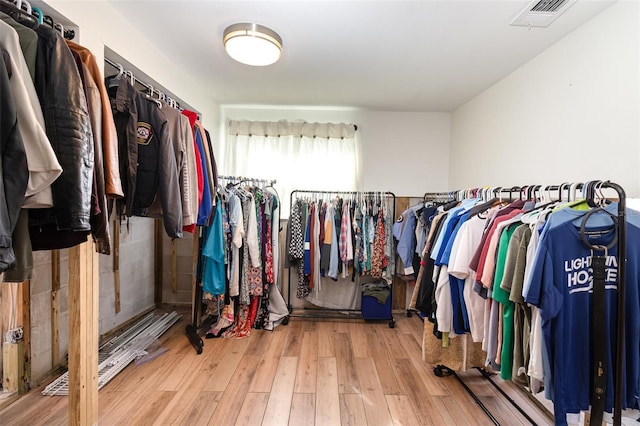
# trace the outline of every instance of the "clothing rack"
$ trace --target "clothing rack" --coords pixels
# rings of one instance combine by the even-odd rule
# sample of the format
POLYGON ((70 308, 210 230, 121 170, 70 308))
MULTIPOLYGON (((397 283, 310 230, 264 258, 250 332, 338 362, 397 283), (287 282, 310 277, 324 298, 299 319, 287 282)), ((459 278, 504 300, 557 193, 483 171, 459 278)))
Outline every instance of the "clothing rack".
MULTIPOLYGON (((424 200, 430 199, 435 201, 447 194, 456 194, 456 199, 480 196, 489 192, 496 196, 507 193, 510 195, 510 200, 514 200, 513 193, 519 193, 518 199, 532 199, 537 191, 558 191, 557 201, 563 201, 563 193, 566 189, 566 201, 575 201, 572 196, 578 190, 584 190, 583 196, 592 208, 596 204, 594 200, 596 190, 608 188, 615 190, 618 195, 617 227, 618 267, 617 321, 616 340, 616 357, 614 363, 614 395, 613 422, 614 426, 620 426, 622 422, 622 409, 624 374, 625 312, 626 260, 626 195, 624 189, 619 185, 610 181, 591 181, 584 183, 563 183, 559 185, 536 185, 488 188, 475 188, 448 193, 425 193, 424 200)), ((453 375, 470 395, 495 425, 499 425, 496 419, 473 391, 464 382, 454 370, 439 364, 434 367, 434 374, 439 377, 446 375, 453 375)), ((535 421, 510 397, 491 379, 491 373, 481 367, 473 367, 486 379, 533 425, 536 425, 535 421)), ((535 403, 541 406, 539 402, 532 398, 535 403)), ((530 393, 526 391, 527 396, 532 397, 530 393)))
POLYGON ((502 194, 508 194, 510 200, 519 199, 533 199, 542 192, 549 194, 552 191, 557 191, 557 200, 561 200, 565 198, 569 201, 573 201, 575 191, 580 190, 586 185, 580 182, 570 183, 566 182, 559 185, 542 185, 538 184, 530 185, 502 187, 469 188, 451 192, 445 192, 425 193, 425 202, 428 197, 441 198, 445 197, 450 193, 454 200, 460 200, 464 198, 473 198, 480 197, 486 200, 491 196, 502 198, 502 194), (566 190, 566 197, 563 195, 566 190))
POLYGON ((566 200, 572 200, 572 194, 583 188, 583 183, 563 183, 560 185, 531 185, 504 187, 469 188, 448 192, 428 192, 423 195, 424 202, 429 201, 443 202, 461 200, 467 198, 481 198, 487 201, 491 197, 504 198, 503 195, 508 195, 509 200, 520 199, 532 199, 537 198, 535 194, 540 194, 541 192, 558 191, 557 200, 564 199, 563 193, 566 189, 566 200))
MULTIPOLYGON (((206 321, 202 321, 203 302, 202 304, 203 293, 203 289, 201 284, 203 272, 203 267, 201 259, 204 240, 202 226, 196 226, 196 230, 194 234, 194 238, 198 238, 196 259, 195 282, 195 287, 193 293, 193 299, 192 322, 186 326, 186 335, 198 354, 202 354, 204 343, 198 331, 204 326, 206 321)), ((272 179, 262 179, 239 176, 218 175, 218 180, 226 180, 235 183, 239 183, 250 182, 255 185, 265 187, 270 187, 276 184, 276 180, 272 179)))
MULTIPOLYGON (((457 201, 467 198, 481 198, 485 200, 496 197, 502 198, 502 194, 509 194, 509 199, 513 201, 513 194, 517 193, 519 199, 522 199, 523 187, 514 186, 510 187, 498 187, 470 188, 449 192, 428 192, 424 194, 424 201, 434 201, 438 202, 457 201)), ((496 426, 501 425, 498 421, 475 393, 453 369, 441 364, 437 364, 433 369, 434 373, 437 377, 442 377, 446 375, 451 375, 458 381, 492 422, 496 426)), ((510 397, 491 379, 491 374, 483 368, 475 367, 483 377, 490 382, 492 386, 498 390, 508 402, 522 414, 532 425, 537 426, 537 424, 520 406, 517 402, 510 397)), ((423 317, 417 316, 423 321, 423 317)))
MULTIPOLYGON (((366 319, 361 309, 339 309, 306 307, 302 308, 303 313, 294 310, 292 302, 292 297, 291 268, 289 268, 288 277, 288 299, 287 301, 290 317, 325 318, 333 318, 366 319)), ((290 195, 290 206, 293 206, 295 198, 301 194, 305 194, 311 198, 320 197, 327 195, 332 196, 381 197, 391 198, 393 205, 391 215, 393 221, 395 217, 396 199, 395 194, 391 192, 373 191, 364 192, 360 191, 335 191, 313 190, 293 190, 290 195)), ((392 309, 389 309, 389 318, 382 318, 389 321, 389 328, 395 328, 395 321, 393 318, 392 309)), ((389 303, 391 304, 393 297, 393 285, 390 285, 389 303)), ((289 322, 287 317, 283 323, 289 322)))
MULTIPOLYGON (((614 426, 620 426, 622 421, 622 411, 623 389, 624 373, 623 375, 624 357, 625 325, 625 310, 626 262, 626 194, 623 188, 619 185, 610 181, 600 182, 594 183, 602 188, 610 188, 615 190, 618 195, 618 214, 617 218, 618 274, 617 322, 616 345, 616 357, 614 367, 614 401, 613 422, 614 426)), ((588 197, 592 197, 594 193, 587 190, 588 197)))
MULTIPOLYGON (((145 88, 150 96, 156 95, 158 99, 164 101, 171 107, 182 110, 181 103, 169 96, 164 92, 156 88, 151 84, 144 81, 138 77, 131 71, 126 69, 119 61, 111 59, 106 55, 112 55, 117 57, 118 55, 110 51, 105 53, 104 62, 117 70, 118 74, 114 77, 123 77, 130 78, 132 85, 137 83, 145 88)), ((192 312, 193 314, 193 323, 186 326, 186 334, 189 340, 196 350, 198 354, 202 353, 204 344, 197 332, 198 319, 201 306, 201 302, 198 304, 194 303, 192 312)), ((197 240, 198 253, 201 252, 203 240, 202 235, 202 227, 195 227, 194 236, 197 240)), ((202 289, 198 284, 193 287, 194 301, 201 299, 202 289)), ((201 272, 199 268, 201 268, 200 262, 197 262, 196 271, 193 271, 197 277, 201 277, 201 272)))

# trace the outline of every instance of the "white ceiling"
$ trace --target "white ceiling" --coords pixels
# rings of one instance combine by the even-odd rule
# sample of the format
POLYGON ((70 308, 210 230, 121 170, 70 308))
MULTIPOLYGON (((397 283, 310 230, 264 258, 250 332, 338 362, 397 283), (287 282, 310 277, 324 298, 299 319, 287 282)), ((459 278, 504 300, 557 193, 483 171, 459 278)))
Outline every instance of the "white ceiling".
POLYGON ((240 0, 226 1, 136 1, 110 0, 112 4, 170 59, 184 65, 184 69, 220 104, 237 104, 350 107, 389 111, 416 111, 445 112, 454 110, 498 81, 609 6, 613 1, 579 0, 547 28, 510 27, 510 22, 531 0, 471 1, 446 0, 330 1, 244 1, 240 0), (225 54, 221 41, 224 28, 237 22, 254 22, 270 27, 283 38, 284 52, 280 61, 268 67, 251 67, 235 62, 225 54))

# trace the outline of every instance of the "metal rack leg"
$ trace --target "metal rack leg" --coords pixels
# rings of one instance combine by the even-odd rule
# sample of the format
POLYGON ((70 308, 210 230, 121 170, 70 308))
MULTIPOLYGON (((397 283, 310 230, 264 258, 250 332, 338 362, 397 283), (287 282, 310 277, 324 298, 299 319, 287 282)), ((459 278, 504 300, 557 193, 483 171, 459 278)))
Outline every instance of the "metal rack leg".
POLYGON ((473 367, 478 370, 482 376, 486 379, 502 394, 504 398, 522 414, 532 425, 537 426, 537 424, 522 408, 495 383, 491 377, 490 373, 483 369, 479 367, 473 367))
POLYGON ((202 354, 204 344, 201 338, 198 334, 196 329, 193 325, 189 324, 186 327, 186 335, 196 351, 198 355, 202 354))
POLYGON ((463 387, 479 406, 487 416, 496 426, 500 426, 498 421, 486 407, 478 397, 464 382, 457 374, 455 371, 443 365, 437 365, 434 369, 434 373, 436 376, 441 377, 446 373, 446 374, 454 376, 456 379, 463 387))

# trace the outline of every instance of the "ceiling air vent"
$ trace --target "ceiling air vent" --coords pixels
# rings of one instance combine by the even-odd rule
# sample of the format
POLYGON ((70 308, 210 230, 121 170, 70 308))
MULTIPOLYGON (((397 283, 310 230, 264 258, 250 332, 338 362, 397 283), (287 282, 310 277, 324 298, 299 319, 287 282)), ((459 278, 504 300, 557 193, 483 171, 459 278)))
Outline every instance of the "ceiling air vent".
POLYGON ((511 25, 517 26, 536 27, 546 27, 548 26, 578 0, 534 0, 512 20, 511 25))

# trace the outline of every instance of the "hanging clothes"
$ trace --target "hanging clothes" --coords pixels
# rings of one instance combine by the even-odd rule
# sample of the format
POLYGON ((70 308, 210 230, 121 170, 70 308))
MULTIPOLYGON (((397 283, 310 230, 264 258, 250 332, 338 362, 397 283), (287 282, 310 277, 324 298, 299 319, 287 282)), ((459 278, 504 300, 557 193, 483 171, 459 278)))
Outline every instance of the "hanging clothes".
MULTIPOLYGON (((197 193, 196 178, 186 180, 197 172, 185 168, 190 152, 186 137, 192 135, 189 119, 161 102, 127 86, 128 80, 115 76, 104 81, 94 55, 85 47, 64 39, 59 32, 42 24, 28 28, 8 15, 0 12, 0 43, 9 89, 3 91, 3 100, 15 106, 16 128, 20 133, 27 166, 27 186, 20 196, 22 209, 14 219, 12 208, 8 208, 11 244, 3 243, 1 249, 14 249, 15 262, 8 253, 5 281, 24 281, 31 278, 33 264, 32 251, 66 248, 83 243, 91 233, 98 253, 111 254, 109 216, 115 199, 119 199, 119 211, 127 215, 164 217, 169 236, 180 237, 182 224, 174 219, 184 212, 185 224, 195 222, 187 206, 199 205, 191 193, 197 193), (170 120, 163 120, 170 114, 180 122, 182 131, 178 140, 170 120), (136 98, 146 99, 162 113, 146 111, 143 101, 136 98), (182 197, 183 210, 172 203, 172 196, 182 197), (174 186, 172 174, 175 170, 179 187, 174 186), (167 159, 175 155, 174 164, 167 159)), ((12 166, 14 176, 3 183, 10 194, 14 183, 19 183, 22 175, 22 162, 15 156, 12 166)), ((207 131, 200 124, 200 131, 210 147, 211 141, 207 131)), ((11 107, 6 106, 7 118, 12 120, 11 107)), ((14 152, 7 146, 7 159, 14 152)))
POLYGON ((96 250, 103 254, 111 254, 111 238, 109 228, 109 215, 107 209, 107 200, 106 196, 103 155, 102 124, 103 120, 101 106, 101 94, 86 65, 76 51, 72 49, 71 53, 75 60, 82 83, 87 104, 93 137, 93 159, 94 163, 91 205, 91 232, 96 243, 96 250))
POLYGON ((257 187, 230 184, 225 187, 220 186, 211 223, 204 227, 206 242, 202 251, 203 261, 206 269, 203 278, 204 297, 214 303, 220 303, 223 299, 225 304, 217 323, 209 330, 210 337, 244 337, 249 336, 252 328, 273 328, 288 312, 284 316, 278 312, 271 316, 271 297, 275 302, 274 308, 278 309, 283 301, 277 285, 273 246, 279 246, 279 236, 273 234, 272 229, 279 229, 279 216, 274 215, 279 207, 279 201, 275 192, 257 187), (211 264, 215 274, 208 269, 211 264))
MULTIPOLYGON (((5 149, 7 165, 11 164, 12 176, 7 174, 7 179, 3 178, 6 213, 2 234, 5 239, 0 256, 2 265, 1 270, 6 271, 3 280, 20 282, 30 279, 33 266, 32 250, 28 227, 28 208, 49 207, 53 206, 51 184, 60 174, 62 170, 45 132, 45 125, 42 111, 33 82, 37 41, 37 34, 14 21, 8 15, 0 14, 0 46, 3 58, 2 76, 3 92, 3 129, 2 142, 5 149), (26 188, 22 188, 25 174, 27 178, 26 188), (29 66, 25 57, 30 57, 29 66)), ((8 170, 3 168, 3 176, 8 170)))
POLYGON ((94 145, 90 119, 81 79, 72 54, 59 33, 50 28, 40 25, 35 30, 38 35, 38 44, 36 62, 35 86, 44 116, 47 134, 63 172, 52 184, 53 208, 47 209, 29 210, 29 229, 33 250, 45 250, 70 247, 85 241, 91 229, 91 201, 94 160, 94 145))
MULTIPOLYGON (((2 216, 0 231, 0 272, 8 269, 15 261, 15 257, 11 243, 11 237, 18 219, 20 209, 24 199, 24 195, 28 182, 28 174, 27 161, 23 142, 17 126, 17 114, 14 99, 10 96, 2 96, 1 104, 3 113, 0 118, 0 144, 2 155, 0 163, 1 167, 0 171, 3 179, 2 191, 0 191, 0 199, 6 208, 1 210, 2 216)), ((3 94, 11 94, 9 79, 10 66, 5 62, 3 53, 0 57, 0 86, 3 94)))
POLYGON ((371 264, 372 262, 371 276, 374 278, 382 278, 383 270, 388 266, 388 259, 385 255, 385 250, 386 238, 383 213, 381 209, 378 213, 377 223, 375 227, 376 231, 374 239, 374 245, 371 264))
POLYGON ((118 201, 120 214, 128 216, 146 216, 157 194, 161 202, 165 230, 171 238, 182 238, 182 199, 175 154, 167 128, 166 114, 159 107, 158 102, 148 98, 134 88, 127 78, 119 82, 116 93, 111 92, 115 106, 114 113, 120 147, 119 151, 127 154, 121 157, 121 175, 126 183, 125 198, 118 201))
POLYGON ((195 175, 192 174, 194 182, 190 185, 191 190, 190 192, 197 195, 191 196, 191 206, 190 210, 193 216, 190 218, 196 221, 189 224, 185 224, 183 229, 187 232, 193 233, 195 230, 200 207, 202 203, 204 194, 204 178, 203 165, 200 150, 196 142, 195 125, 197 119, 197 115, 195 112, 184 109, 181 113, 189 120, 189 129, 192 135, 193 147, 189 147, 188 150, 193 150, 193 156, 190 160, 193 162, 193 166, 189 167, 188 170, 195 171, 195 175))
POLYGON ((9 70, 10 76, 8 81, 12 91, 2 92, 10 94, 15 104, 17 117, 17 127, 22 136, 24 148, 27 158, 29 178, 23 206, 27 208, 53 207, 51 185, 61 173, 62 169, 45 131, 45 122, 40 102, 31 76, 35 73, 35 55, 36 51, 33 47, 37 46, 37 34, 17 23, 7 16, 0 14, 0 45, 7 53, 5 64, 9 70), (27 65, 16 26, 23 28, 35 37, 35 46, 30 47, 33 54, 33 70, 27 65), (6 22, 14 22, 13 26, 6 22))
MULTIPOLYGON (((462 368, 491 366, 506 380, 512 380, 536 392, 544 388, 546 398, 553 400, 556 424, 574 423, 581 411, 588 410, 591 403, 593 374, 591 328, 592 284, 592 253, 582 240, 580 226, 584 227, 584 235, 593 244, 608 247, 605 264, 606 348, 607 352, 605 409, 610 411, 613 405, 613 369, 616 311, 618 263, 614 221, 617 205, 612 203, 602 210, 584 210, 586 203, 564 204, 547 200, 517 200, 506 205, 476 199, 463 201, 455 209, 445 210, 434 216, 428 230, 419 273, 419 286, 415 307, 435 324, 433 333, 425 333, 423 348, 427 362, 455 365, 462 368), (435 288, 424 275, 431 269, 428 259, 434 260, 435 288), (588 211, 593 212, 583 224, 588 211), (465 339, 469 334, 474 343, 465 339)), ((640 356, 640 304, 637 267, 640 263, 640 214, 627 212, 627 289, 626 312, 632 312, 625 319, 627 338, 624 369, 626 374, 623 407, 638 408, 640 356)))
MULTIPOLYGON (((526 302, 539 307, 542 320, 542 330, 549 363, 549 370, 545 374, 554 404, 554 414, 558 424, 566 424, 566 415, 590 409, 592 387, 589 382, 592 376, 590 324, 593 286, 591 263, 593 253, 582 241, 583 236, 592 244, 607 247, 604 285, 605 302, 606 352, 606 383, 605 410, 610 412, 613 407, 613 361, 615 352, 617 284, 617 249, 615 232, 610 215, 616 216, 617 205, 613 202, 602 211, 589 216, 585 222, 586 212, 565 208, 551 214, 541 238, 532 268, 528 290, 524 297, 526 302), (585 227, 581 237, 580 225, 585 227)), ((630 209, 627 213, 627 243, 625 342, 626 352, 624 370, 626 374, 626 388, 623 395, 622 408, 638 408, 640 366, 640 299, 640 215, 630 209)))
POLYGON ((289 267, 298 270, 296 297, 307 301, 320 307, 331 309, 355 309, 359 306, 361 293, 356 277, 366 276, 384 280, 388 285, 394 274, 389 268, 393 251, 393 240, 387 237, 393 215, 393 204, 376 194, 357 194, 343 195, 338 192, 335 198, 319 193, 312 201, 303 192, 294 200, 287 233, 290 237, 287 249, 289 254, 289 267), (304 238, 304 248, 301 256, 301 238, 304 238))
POLYGON ((100 109, 101 116, 101 121, 98 127, 94 133, 95 138, 97 134, 101 135, 101 151, 104 167, 104 180, 105 192, 108 198, 120 198, 124 196, 120 174, 117 133, 107 90, 101 73, 96 61, 95 57, 90 50, 69 40, 65 40, 71 51, 76 53, 87 67, 89 74, 100 91, 100 103, 95 106, 100 109))
POLYGON ((224 259, 224 244, 223 211, 221 203, 217 203, 214 213, 212 224, 205 229, 203 249, 202 250, 203 260, 203 291, 215 295, 223 295, 226 287, 226 277, 224 259))
MULTIPOLYGON (((196 222, 196 213, 192 208, 192 199, 195 192, 192 186, 193 176, 195 176, 195 169, 190 169, 195 166, 195 158, 192 157, 194 148, 192 132, 189 126, 188 118, 182 114, 176 109, 171 107, 165 102, 160 101, 160 108, 167 119, 166 130, 169 134, 175 156, 175 162, 178 174, 181 196, 183 231, 196 222), (186 148, 190 146, 190 151, 186 148)), ((160 199, 157 197, 147 211, 147 217, 163 218, 163 212, 160 199)))

